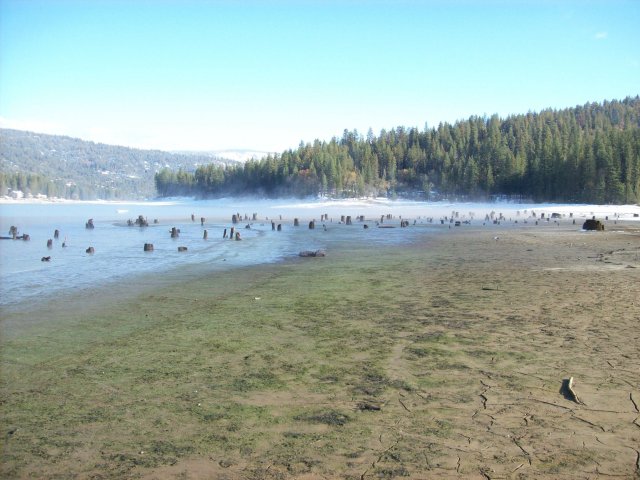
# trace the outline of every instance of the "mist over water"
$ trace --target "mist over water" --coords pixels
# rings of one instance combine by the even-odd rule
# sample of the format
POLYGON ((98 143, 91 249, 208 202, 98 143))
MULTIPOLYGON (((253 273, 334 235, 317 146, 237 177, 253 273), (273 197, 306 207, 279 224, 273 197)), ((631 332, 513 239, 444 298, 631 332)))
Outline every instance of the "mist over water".
POLYGON ((639 207, 457 203, 433 203, 380 199, 335 201, 313 200, 304 201, 288 199, 282 200, 228 199, 197 201, 186 199, 158 202, 116 203, 35 203, 17 202, 0 204, 0 235, 7 236, 10 226, 15 225, 21 234, 30 234, 30 241, 0 240, 0 305, 4 309, 18 310, 27 303, 32 306, 70 292, 94 291, 101 286, 117 283, 122 286, 135 285, 140 275, 165 273, 179 269, 182 274, 227 271, 237 267, 275 262, 297 256, 300 251, 323 249, 328 253, 356 241, 375 247, 379 245, 407 244, 420 236, 446 233, 450 224, 439 219, 456 215, 458 220, 469 220, 472 225, 482 225, 489 212, 501 213, 508 221, 501 226, 487 225, 487 229, 504 228, 518 218, 522 221, 533 211, 577 212, 575 218, 610 215, 619 212, 630 219, 639 207), (410 228, 376 229, 381 216, 385 216, 384 225, 398 227, 401 219, 409 220, 410 228), (223 238, 224 228, 228 233, 232 225, 241 234, 242 242, 223 238), (127 226, 127 219, 135 220, 140 214, 148 220, 149 227, 127 226), (341 216, 352 216, 353 226, 341 224, 341 216), (171 227, 181 229, 179 238, 170 238, 171 227), (143 252, 144 243, 154 244, 154 252, 143 252), (234 226, 231 221, 233 214, 240 214, 242 220, 234 226), (86 229, 85 224, 91 217, 95 229, 86 229), (317 222, 314 230, 307 228, 311 219, 317 222), (281 231, 273 230, 272 222, 281 225, 281 231), (93 255, 85 253, 90 246, 96 250, 93 255), (187 252, 178 252, 178 246, 188 247, 187 252), (294 218, 299 218, 300 227, 294 227, 294 218), (53 239, 52 248, 47 248, 47 239, 53 239), (53 238, 56 228, 60 232, 58 240, 53 238), (47 256, 52 257, 48 263, 40 260, 47 256), (366 218, 364 222, 355 220, 362 215, 366 218), (209 239, 203 239, 204 229, 209 239), (257 221, 251 220, 255 212, 257 221))

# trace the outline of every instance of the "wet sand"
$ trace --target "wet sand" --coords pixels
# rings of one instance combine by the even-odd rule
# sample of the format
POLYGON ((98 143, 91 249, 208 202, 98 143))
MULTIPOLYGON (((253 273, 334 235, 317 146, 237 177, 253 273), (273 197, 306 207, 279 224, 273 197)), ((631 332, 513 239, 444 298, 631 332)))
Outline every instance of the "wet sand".
POLYGON ((608 223, 606 232, 585 232, 568 223, 495 227, 461 226, 401 248, 354 245, 321 258, 295 259, 279 264, 237 270, 231 274, 181 278, 122 299, 105 292, 99 306, 57 305, 53 312, 25 312, 50 318, 21 329, 15 318, 2 320, 15 326, 2 340, 2 376, 3 478, 307 478, 559 478, 638 477, 640 466, 640 224, 631 222, 608 223), (562 382, 572 376, 579 403, 560 392, 562 382))

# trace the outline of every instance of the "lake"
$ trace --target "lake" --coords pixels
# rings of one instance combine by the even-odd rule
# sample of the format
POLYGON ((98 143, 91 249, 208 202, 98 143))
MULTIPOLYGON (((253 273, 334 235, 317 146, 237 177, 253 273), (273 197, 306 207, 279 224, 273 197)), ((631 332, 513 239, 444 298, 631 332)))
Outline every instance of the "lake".
POLYGON ((7 236, 10 226, 17 226, 19 234, 27 233, 31 240, 0 240, 0 305, 4 311, 18 311, 26 305, 33 306, 68 293, 95 292, 97 288, 111 284, 133 287, 140 278, 150 274, 164 275, 177 270, 183 274, 227 271, 238 267, 279 261, 297 256, 300 251, 323 249, 328 253, 353 241, 368 242, 371 246, 411 242, 417 236, 444 233, 450 228, 452 219, 493 229, 536 222, 531 214, 558 212, 568 217, 569 212, 575 212, 575 218, 618 216, 622 219, 634 219, 633 214, 640 211, 638 206, 607 206, 424 202, 381 199, 335 201, 319 200, 278 200, 232 199, 209 200, 173 199, 168 201, 124 203, 106 202, 51 202, 31 203, 24 201, 0 203, 0 235, 7 236), (233 214, 240 214, 242 219, 235 227, 240 233, 242 242, 223 238, 224 229, 231 230, 233 214), (136 219, 140 214, 150 222, 148 227, 128 226, 127 221, 136 219), (499 226, 485 220, 492 211, 497 219, 501 213, 505 219, 499 226), (341 223, 341 216, 352 216, 353 226, 341 223), (143 252, 144 243, 154 244, 154 252, 143 252), (179 238, 171 238, 170 231, 174 227, 180 230, 179 238), (395 228, 376 228, 381 216, 385 217, 383 225, 395 228), (399 228, 401 219, 409 220, 409 228, 399 228), (84 224, 91 218, 96 228, 87 229, 84 224), (308 223, 316 219, 316 229, 309 230, 308 223), (281 225, 281 231, 273 230, 271 221, 281 225), (299 218, 300 227, 293 227, 294 218, 299 218), (178 252, 178 246, 187 246, 187 252, 178 252), (94 247, 95 254, 85 253, 88 247, 94 247), (59 230, 59 239, 54 239, 55 229, 59 230), (51 248, 46 247, 49 239, 53 241, 51 248), (364 223, 355 219, 362 214, 364 223), (51 257, 50 261, 42 261, 42 257, 51 257), (203 238, 206 229, 209 237, 203 238))

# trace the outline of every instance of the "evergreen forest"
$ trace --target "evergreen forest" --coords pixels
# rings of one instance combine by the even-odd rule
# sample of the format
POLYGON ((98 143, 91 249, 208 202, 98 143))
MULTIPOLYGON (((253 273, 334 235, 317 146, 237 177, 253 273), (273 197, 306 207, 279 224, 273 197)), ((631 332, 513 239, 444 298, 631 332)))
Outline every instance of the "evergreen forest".
POLYGON ((512 115, 506 118, 473 116, 468 119, 424 129, 399 127, 382 131, 376 136, 371 130, 364 136, 357 131, 344 131, 341 138, 300 144, 298 148, 237 165, 200 165, 194 171, 163 169, 154 175, 159 196, 186 195, 200 197, 211 197, 252 194, 269 197, 318 195, 336 197, 356 197, 378 195, 434 199, 485 199, 499 196, 537 201, 593 203, 599 204, 636 203, 640 200, 640 96, 559 110, 549 109, 540 112, 512 115))

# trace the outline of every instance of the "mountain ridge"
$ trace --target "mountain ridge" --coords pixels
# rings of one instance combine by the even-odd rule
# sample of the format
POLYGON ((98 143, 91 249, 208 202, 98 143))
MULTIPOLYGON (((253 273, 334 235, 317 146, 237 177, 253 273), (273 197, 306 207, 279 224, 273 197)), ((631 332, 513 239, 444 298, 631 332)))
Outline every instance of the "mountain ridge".
POLYGON ((0 195, 7 195, 11 191, 83 200, 102 199, 147 199, 155 196, 154 175, 163 168, 169 168, 173 170, 194 171, 198 166, 211 164, 224 165, 237 164, 235 160, 198 152, 182 153, 140 149, 94 142, 68 136, 1 128, 0 133, 0 195))

